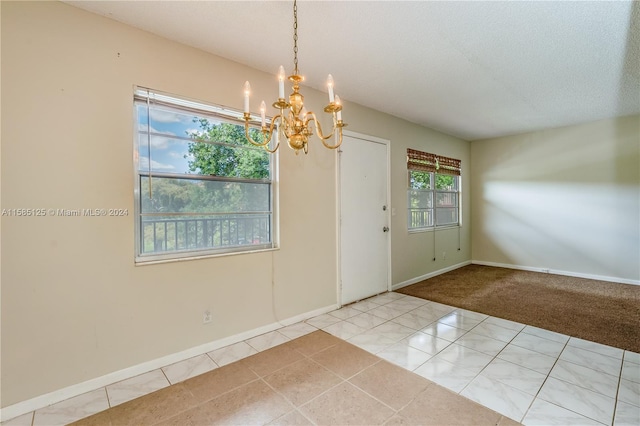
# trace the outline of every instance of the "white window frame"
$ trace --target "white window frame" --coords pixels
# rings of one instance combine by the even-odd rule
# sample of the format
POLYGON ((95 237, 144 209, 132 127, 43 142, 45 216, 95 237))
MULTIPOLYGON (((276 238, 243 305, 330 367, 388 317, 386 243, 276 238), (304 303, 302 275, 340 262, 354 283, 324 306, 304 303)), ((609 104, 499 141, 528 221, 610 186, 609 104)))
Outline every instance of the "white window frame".
POLYGON ((462 192, 461 188, 462 182, 461 175, 454 175, 443 173, 408 170, 407 213, 407 228, 409 233, 430 231, 436 229, 460 227, 462 222, 461 196, 462 192), (455 194, 455 207, 457 210, 457 223, 438 223, 438 210, 448 209, 452 207, 445 207, 437 205, 438 194, 455 194), (450 176, 457 180, 457 189, 453 191, 449 190, 440 190, 436 188, 436 175, 450 176), (411 188, 411 173, 422 173, 429 174, 429 188, 421 189, 417 189, 411 188), (430 212, 432 223, 428 225, 420 226, 412 226, 413 221, 412 217, 414 211, 421 211, 430 212), (421 209, 412 208, 413 192, 422 193, 426 195, 425 200, 431 199, 431 207, 419 208, 421 209))
MULTIPOLYGON (((186 260, 227 255, 243 254, 278 249, 278 196, 277 185, 278 159, 277 154, 269 154, 270 172, 270 179, 244 179, 240 178, 167 173, 155 171, 141 171, 139 161, 140 155, 138 119, 136 106, 141 103, 161 105, 182 111, 192 113, 196 116, 234 124, 244 127, 243 112, 227 107, 197 101, 178 96, 140 87, 135 87, 133 104, 134 126, 133 150, 134 154, 134 181, 135 263, 140 265, 171 261, 186 260), (143 231, 141 205, 141 177, 148 177, 155 178, 190 179, 202 181, 220 181, 244 183, 257 183, 269 185, 269 212, 261 212, 269 214, 269 239, 268 243, 220 246, 143 253, 142 246, 143 231)), ((260 117, 253 117, 251 127, 259 128, 260 117)))

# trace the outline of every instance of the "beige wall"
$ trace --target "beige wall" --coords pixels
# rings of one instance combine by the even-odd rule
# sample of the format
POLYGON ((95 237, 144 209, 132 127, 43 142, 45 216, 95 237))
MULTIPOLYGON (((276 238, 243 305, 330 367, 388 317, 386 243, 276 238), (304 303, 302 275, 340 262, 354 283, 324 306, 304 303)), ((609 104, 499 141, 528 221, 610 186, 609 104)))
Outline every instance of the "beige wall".
POLYGON ((640 154, 640 115, 489 140, 471 142, 472 168, 472 256, 474 260, 546 269, 635 281, 640 280, 640 154))
MULTIPOLYGON (((308 156, 296 156, 286 148, 280 155, 280 251, 134 267, 134 218, 47 217, 33 218, 2 217, 2 403, 3 407, 138 364, 337 303, 336 286, 335 153, 321 148, 315 140, 308 156), (213 324, 202 325, 202 311, 212 308, 213 324)), ((133 129, 132 88, 137 85, 240 109, 242 82, 251 80, 255 99, 271 99, 275 85, 272 76, 59 3, 5 2, 1 4, 2 32, 2 208, 124 208, 133 213, 133 129)), ((350 130, 391 140, 392 205, 398 210, 392 222, 393 278, 394 284, 471 258, 469 226, 462 231, 462 250, 442 261, 431 262, 431 233, 407 235, 405 147, 418 148, 461 159, 468 166, 470 144, 347 102, 344 114, 350 130)), ((322 105, 326 95, 305 89, 308 105, 322 105)), ((450 230, 437 233, 443 247, 449 247, 450 230)), ((462 201, 469 206, 467 192, 462 201)))
POLYGON ((463 262, 470 261, 471 257, 470 228, 471 206, 470 192, 464 190, 470 187, 470 143, 411 123, 400 121, 396 118, 385 114, 372 115, 372 111, 364 108, 349 110, 349 123, 367 123, 363 128, 349 125, 349 129, 391 140, 391 204, 397 214, 391 218, 391 232, 392 284, 399 284, 463 262), (460 231, 460 245, 457 228, 435 231, 437 260, 433 261, 433 245, 434 231, 411 233, 407 232, 407 193, 408 177, 406 165, 406 148, 420 149, 440 155, 460 159, 462 163, 462 193, 463 225, 460 231), (442 259, 442 251, 447 251, 446 259, 442 259))

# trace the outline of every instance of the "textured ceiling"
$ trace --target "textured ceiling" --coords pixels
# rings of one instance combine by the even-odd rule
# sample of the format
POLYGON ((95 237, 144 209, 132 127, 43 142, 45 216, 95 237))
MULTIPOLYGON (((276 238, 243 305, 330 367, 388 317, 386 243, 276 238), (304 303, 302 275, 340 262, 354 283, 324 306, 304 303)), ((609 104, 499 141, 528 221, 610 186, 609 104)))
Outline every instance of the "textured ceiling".
MULTIPOLYGON (((299 67, 309 86, 323 90, 326 74, 332 73, 336 82, 336 91, 346 102, 355 102, 467 140, 481 139, 640 113, 640 2, 515 1, 502 2, 370 1, 302 1, 298 2, 299 38, 299 67)), ((268 1, 66 1, 71 4, 159 35, 274 74, 281 63, 289 74, 293 69, 292 2, 268 1)))

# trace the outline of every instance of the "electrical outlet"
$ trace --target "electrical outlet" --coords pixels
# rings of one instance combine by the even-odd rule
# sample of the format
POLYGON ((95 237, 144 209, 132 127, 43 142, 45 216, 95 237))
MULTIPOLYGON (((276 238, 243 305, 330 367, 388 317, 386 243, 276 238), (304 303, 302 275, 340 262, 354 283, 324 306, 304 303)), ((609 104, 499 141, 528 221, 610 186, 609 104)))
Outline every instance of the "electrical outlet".
POLYGON ((211 309, 208 309, 204 311, 203 316, 203 324, 207 324, 211 322, 212 320, 212 314, 210 310, 211 309))
POLYGON ((443 251, 442 254, 442 259, 445 260, 446 260, 446 251, 443 251))
POLYGON ((545 273, 549 273, 549 269, 545 268, 543 268, 542 267, 541 272, 545 273))

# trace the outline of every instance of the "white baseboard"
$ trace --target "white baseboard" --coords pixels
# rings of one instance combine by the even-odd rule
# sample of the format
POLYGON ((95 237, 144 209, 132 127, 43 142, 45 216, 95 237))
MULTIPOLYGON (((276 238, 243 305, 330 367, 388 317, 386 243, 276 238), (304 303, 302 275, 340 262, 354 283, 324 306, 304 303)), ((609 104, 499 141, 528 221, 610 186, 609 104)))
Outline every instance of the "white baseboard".
POLYGON ((454 270, 471 264, 471 261, 464 261, 466 262, 459 263, 446 268, 445 268, 432 272, 426 274, 415 278, 392 285, 392 290, 394 291, 401 288, 424 280, 454 270))
POLYGON ((557 270, 546 268, 507 264, 474 260, 470 263, 480 265, 497 267, 545 273, 581 278, 625 284, 640 285, 640 280, 635 280, 613 277, 575 272, 569 271, 557 270))
POLYGON ((234 335, 145 362, 64 388, 5 407, 0 410, 0 421, 4 422, 8 420, 68 399, 153 370, 160 368, 227 346, 240 342, 319 315, 338 309, 339 305, 335 304, 282 320, 234 335))

